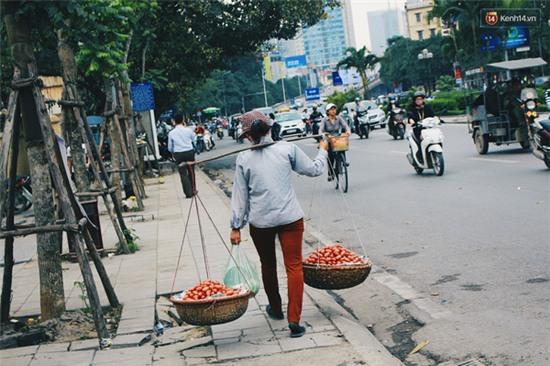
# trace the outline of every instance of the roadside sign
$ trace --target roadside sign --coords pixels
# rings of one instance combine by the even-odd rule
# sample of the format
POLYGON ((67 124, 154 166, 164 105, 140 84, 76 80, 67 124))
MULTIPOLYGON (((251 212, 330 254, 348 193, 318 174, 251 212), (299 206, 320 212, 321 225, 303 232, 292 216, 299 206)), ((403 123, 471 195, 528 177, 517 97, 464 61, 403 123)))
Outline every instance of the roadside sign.
POLYGON ((155 109, 154 97, 152 84, 149 82, 143 82, 139 83, 131 83, 131 91, 132 107, 134 111, 139 112, 143 112, 155 109))
POLYGON ((305 91, 305 97, 306 101, 316 100, 320 100, 320 89, 318 88, 306 88, 305 91))
POLYGON ((285 59, 285 65, 287 69, 305 67, 307 66, 306 55, 299 55, 295 56, 287 57, 285 59))
POLYGON ((340 76, 338 71, 333 71, 332 74, 332 80, 333 86, 338 86, 343 85, 343 81, 341 77, 340 76))

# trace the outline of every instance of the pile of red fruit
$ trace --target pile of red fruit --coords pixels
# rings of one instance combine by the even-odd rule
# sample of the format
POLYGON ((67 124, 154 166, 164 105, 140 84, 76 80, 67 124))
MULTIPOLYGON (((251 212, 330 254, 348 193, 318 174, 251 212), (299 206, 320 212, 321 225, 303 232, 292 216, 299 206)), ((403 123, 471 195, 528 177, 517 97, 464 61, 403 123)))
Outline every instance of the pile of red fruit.
POLYGON ((359 256, 350 250, 345 248, 338 244, 333 245, 329 245, 317 250, 312 253, 305 259, 304 263, 309 264, 316 264, 322 265, 335 266, 349 264, 362 264, 366 262, 359 256))
POLYGON ((220 282, 212 280, 206 280, 201 282, 195 286, 187 290, 184 295, 183 300, 201 300, 209 298, 214 298, 227 297, 236 295, 240 294, 240 290, 227 287, 220 282))

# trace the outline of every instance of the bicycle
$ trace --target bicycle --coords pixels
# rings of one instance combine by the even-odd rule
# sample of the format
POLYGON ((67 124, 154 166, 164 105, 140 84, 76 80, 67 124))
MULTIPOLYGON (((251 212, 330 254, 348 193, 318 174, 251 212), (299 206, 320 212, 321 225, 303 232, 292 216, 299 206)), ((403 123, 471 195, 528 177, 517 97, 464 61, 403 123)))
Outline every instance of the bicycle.
POLYGON ((348 165, 346 161, 345 151, 349 150, 348 149, 349 143, 349 137, 346 135, 342 135, 338 136, 328 136, 329 141, 332 151, 334 155, 334 159, 333 164, 328 164, 332 176, 335 183, 335 189, 339 189, 341 188, 344 193, 348 192, 349 183, 348 178, 348 165))

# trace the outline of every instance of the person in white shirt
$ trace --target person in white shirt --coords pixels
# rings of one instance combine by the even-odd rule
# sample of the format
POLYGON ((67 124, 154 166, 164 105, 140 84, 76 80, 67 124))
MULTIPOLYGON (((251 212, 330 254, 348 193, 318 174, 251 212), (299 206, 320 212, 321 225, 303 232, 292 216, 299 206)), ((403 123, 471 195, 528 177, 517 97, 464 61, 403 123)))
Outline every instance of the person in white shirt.
POLYGON ((184 124, 182 115, 175 115, 175 128, 170 131, 168 135, 168 150, 172 153, 173 157, 178 165, 178 169, 186 198, 191 198, 195 193, 195 186, 194 165, 184 164, 180 164, 186 162, 195 162, 195 149, 193 143, 195 139, 195 132, 184 124))

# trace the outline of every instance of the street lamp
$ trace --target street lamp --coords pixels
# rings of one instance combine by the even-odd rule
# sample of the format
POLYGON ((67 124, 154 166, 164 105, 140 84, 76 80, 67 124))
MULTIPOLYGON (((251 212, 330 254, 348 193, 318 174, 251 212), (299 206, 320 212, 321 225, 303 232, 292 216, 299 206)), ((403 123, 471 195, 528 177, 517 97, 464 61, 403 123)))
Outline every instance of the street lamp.
MULTIPOLYGON (((433 58, 433 53, 431 52, 427 49, 423 49, 418 55, 418 60, 426 60, 428 64, 428 68, 430 68, 431 64, 429 61, 430 60, 433 58)), ((430 86, 430 82, 428 82, 428 89, 430 86)), ((428 70, 428 74, 431 74, 430 70, 428 70)), ((431 76, 427 76, 430 77, 431 79, 431 76)))

